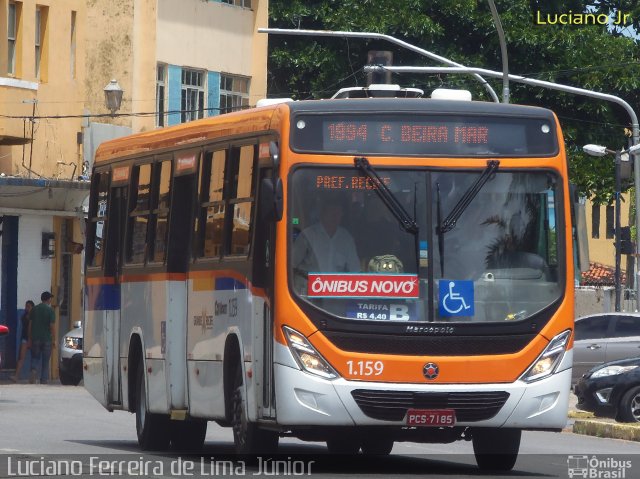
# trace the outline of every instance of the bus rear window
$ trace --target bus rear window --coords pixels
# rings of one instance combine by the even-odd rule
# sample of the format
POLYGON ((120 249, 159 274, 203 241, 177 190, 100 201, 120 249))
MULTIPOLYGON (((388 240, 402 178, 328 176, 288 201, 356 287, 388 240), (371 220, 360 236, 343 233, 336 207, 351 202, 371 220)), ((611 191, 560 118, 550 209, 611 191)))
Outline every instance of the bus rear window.
POLYGON ((313 114, 307 113, 294 116, 291 128, 291 146, 294 151, 341 154, 468 157, 472 156, 513 157, 550 156, 558 153, 557 136, 552 118, 498 117, 475 115, 366 114, 313 114))

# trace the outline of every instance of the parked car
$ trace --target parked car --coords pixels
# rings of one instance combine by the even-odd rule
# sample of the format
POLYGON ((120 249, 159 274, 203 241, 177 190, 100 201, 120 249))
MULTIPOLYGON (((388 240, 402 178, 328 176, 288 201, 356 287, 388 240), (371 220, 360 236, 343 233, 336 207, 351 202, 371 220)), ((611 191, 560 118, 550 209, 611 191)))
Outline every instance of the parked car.
POLYGON ((78 385, 83 377, 82 363, 83 343, 83 331, 81 321, 74 322, 74 328, 63 336, 61 343, 59 358, 59 376, 61 384, 66 385, 78 385))
POLYGON ((610 417, 622 422, 640 422, 640 357, 609 362, 592 369, 581 378, 576 385, 574 390, 578 400, 577 407, 583 410, 590 411, 599 416, 610 417))
MULTIPOLYGON (((4 325, 0 325, 0 337, 2 337, 8 335, 9 331, 9 329, 8 327, 4 325)), ((2 364, 2 354, 0 350, 0 368, 2 364)))
POLYGON ((594 367, 607 362, 640 356, 640 313, 622 313, 618 312, 597 314, 580 317, 575 322, 575 339, 574 343, 572 384, 576 383, 585 373, 594 367))

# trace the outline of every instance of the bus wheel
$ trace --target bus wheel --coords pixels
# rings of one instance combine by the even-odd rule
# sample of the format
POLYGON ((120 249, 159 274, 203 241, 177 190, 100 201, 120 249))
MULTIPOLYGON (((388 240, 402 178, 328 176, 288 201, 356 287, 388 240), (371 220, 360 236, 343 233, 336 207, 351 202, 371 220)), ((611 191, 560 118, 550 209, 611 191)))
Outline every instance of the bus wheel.
POLYGON ((337 432, 331 435, 326 441, 329 454, 353 455, 358 454, 361 446, 361 441, 359 437, 354 434, 350 434, 346 432, 337 432))
POLYGON ((136 428, 139 446, 144 450, 166 450, 169 445, 169 420, 168 416, 151 413, 147 410, 146 399, 146 389, 144 377, 144 365, 142 360, 137 369, 136 394, 136 406, 135 410, 136 418, 136 428))
POLYGON ((195 420, 175 421, 170 421, 170 436, 172 448, 178 451, 185 452, 200 452, 203 447, 207 430, 207 420, 195 420))
POLYGON ((232 425, 235 448, 237 454, 246 455, 253 455, 263 453, 273 453, 277 451, 279 436, 277 432, 262 429, 256 424, 249 421, 246 414, 246 402, 243 384, 242 367, 238 365, 236 372, 232 397, 232 425))
POLYGON ((521 429, 497 428, 477 428, 472 430, 472 440, 475 458, 478 466, 481 470, 504 471, 510 471, 514 466, 518 455, 521 437, 521 429))
POLYGON ((390 438, 378 437, 363 437, 361 446, 363 454, 368 455, 389 455, 393 448, 394 444, 394 440, 390 438))

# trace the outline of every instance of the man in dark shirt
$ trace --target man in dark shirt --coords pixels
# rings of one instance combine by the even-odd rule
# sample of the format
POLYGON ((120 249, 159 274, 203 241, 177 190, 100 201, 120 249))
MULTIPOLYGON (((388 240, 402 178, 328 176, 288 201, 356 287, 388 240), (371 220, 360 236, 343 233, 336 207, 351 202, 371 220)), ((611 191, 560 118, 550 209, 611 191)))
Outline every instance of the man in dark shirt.
POLYGON ((38 369, 40 369, 40 384, 47 384, 49 377, 49 363, 51 355, 52 347, 55 347, 55 314, 53 309, 50 305, 52 297, 50 292, 46 291, 41 294, 41 303, 34 307, 30 313, 29 339, 32 357, 30 383, 35 383, 37 377, 38 369))

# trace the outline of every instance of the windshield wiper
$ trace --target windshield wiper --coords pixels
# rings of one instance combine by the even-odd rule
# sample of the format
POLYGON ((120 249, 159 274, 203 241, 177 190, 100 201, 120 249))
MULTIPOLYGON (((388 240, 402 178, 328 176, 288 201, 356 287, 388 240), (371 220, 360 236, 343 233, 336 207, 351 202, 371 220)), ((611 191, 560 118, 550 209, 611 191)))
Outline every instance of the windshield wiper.
POLYGON ((487 182, 492 178, 494 173, 498 170, 500 163, 498 160, 488 160, 487 166, 473 184, 467 189, 454 207, 443 221, 441 217, 441 204, 439 183, 436 182, 437 206, 437 222, 436 233, 438 236, 438 242, 441 273, 442 277, 444 274, 444 233, 452 230, 461 216, 475 197, 487 182))
POLYGON ((359 169, 371 180, 375 187, 375 190, 388 208, 393 214, 399 222, 401 227, 406 231, 414 235, 418 234, 419 228, 415 220, 408 213, 390 189, 385 184, 366 158, 362 157, 355 157, 354 162, 355 166, 359 169))

